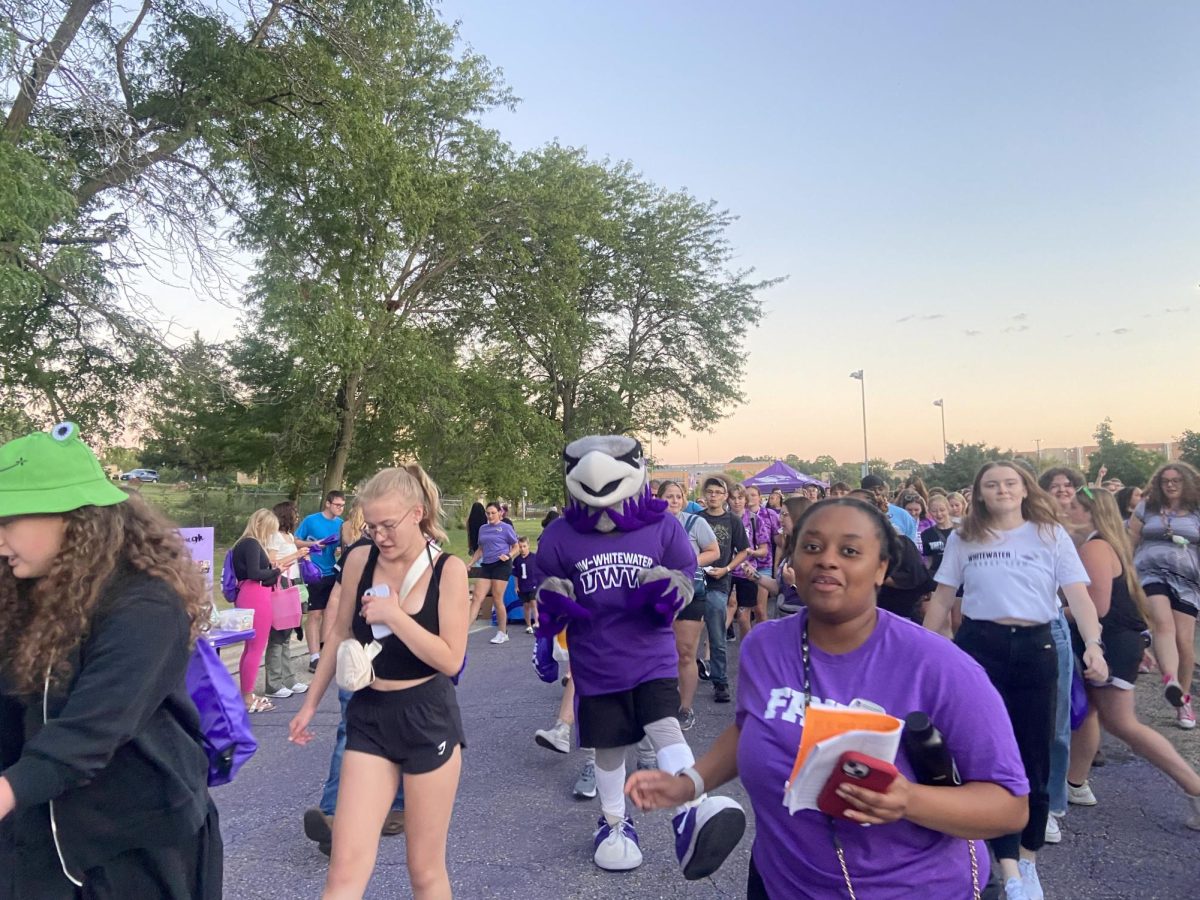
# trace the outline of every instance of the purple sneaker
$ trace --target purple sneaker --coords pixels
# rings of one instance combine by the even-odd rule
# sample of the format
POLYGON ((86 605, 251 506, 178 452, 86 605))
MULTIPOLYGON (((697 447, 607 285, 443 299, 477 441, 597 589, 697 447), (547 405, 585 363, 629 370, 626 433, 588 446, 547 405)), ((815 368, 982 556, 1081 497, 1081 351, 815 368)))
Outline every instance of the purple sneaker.
POLYGON ((744 834, 746 823, 744 811, 736 801, 724 796, 706 796, 698 803, 687 808, 673 817, 676 854, 686 880, 696 880, 709 876, 717 870, 736 846, 744 834))
POLYGON ((634 869, 641 865, 643 860, 636 832, 631 819, 627 816, 615 826, 611 826, 602 814, 594 836, 594 861, 597 866, 608 871, 626 871, 634 869))

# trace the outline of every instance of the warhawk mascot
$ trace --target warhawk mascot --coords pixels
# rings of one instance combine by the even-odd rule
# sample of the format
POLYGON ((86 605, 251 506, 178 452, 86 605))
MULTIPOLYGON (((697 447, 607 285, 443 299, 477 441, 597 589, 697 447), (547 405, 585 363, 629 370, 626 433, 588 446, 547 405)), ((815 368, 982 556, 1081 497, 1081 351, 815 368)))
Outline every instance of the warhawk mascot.
MULTIPOLYGON (((648 735, 661 770, 676 774, 692 768, 695 758, 678 725, 678 655, 672 625, 677 614, 692 598, 696 557, 683 527, 650 492, 641 444, 627 436, 589 436, 568 444, 563 454, 568 503, 563 516, 551 523, 538 541, 538 569, 543 578, 537 594, 539 626, 534 662, 540 677, 552 681, 557 677, 552 638, 567 628, 571 673, 576 685, 579 744, 596 751, 596 781, 602 812, 594 837, 594 862, 602 869, 617 871, 638 868, 643 858, 624 796, 626 749, 648 735)), ((701 879, 716 871, 741 838, 746 824, 743 809, 731 798, 703 795, 676 810, 673 820, 677 858, 687 880, 701 879)))

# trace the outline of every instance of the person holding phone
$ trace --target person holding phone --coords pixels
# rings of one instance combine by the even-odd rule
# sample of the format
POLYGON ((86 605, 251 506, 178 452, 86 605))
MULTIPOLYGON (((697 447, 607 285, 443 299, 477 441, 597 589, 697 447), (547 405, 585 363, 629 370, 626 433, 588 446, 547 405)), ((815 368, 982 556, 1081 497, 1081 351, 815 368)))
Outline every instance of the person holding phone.
POLYGON ((748 634, 741 651, 735 720, 693 768, 674 776, 662 771, 640 771, 629 778, 626 791, 643 810, 676 806, 739 776, 754 808, 757 827, 748 880, 748 898, 813 900, 854 895, 880 900, 911 897, 917 889, 929 897, 971 897, 973 882, 987 883, 987 853, 973 842, 1017 830, 1027 820, 1027 782, 1002 701, 981 668, 953 644, 877 607, 876 597, 896 548, 896 534, 880 510, 857 499, 841 498, 818 502, 803 513, 794 527, 793 575, 804 604, 794 616, 765 623, 748 634), (916 785, 914 769, 902 748, 894 761, 898 772, 885 793, 847 785, 836 792, 847 807, 845 818, 832 818, 809 808, 790 816, 783 800, 809 706, 870 706, 902 719, 913 711, 925 712, 943 733, 965 783, 957 787, 916 785))

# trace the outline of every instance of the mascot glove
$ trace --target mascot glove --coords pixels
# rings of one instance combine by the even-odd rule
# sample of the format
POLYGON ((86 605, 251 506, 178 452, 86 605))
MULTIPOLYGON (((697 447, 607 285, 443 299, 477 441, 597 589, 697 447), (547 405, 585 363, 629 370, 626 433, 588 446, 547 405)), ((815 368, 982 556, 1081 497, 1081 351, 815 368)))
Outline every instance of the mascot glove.
POLYGON ((559 679, 559 665, 554 656, 554 637, 539 637, 535 638, 532 660, 532 664, 539 679, 547 683, 553 683, 559 679))
POLYGON ((640 584, 629 596, 627 606, 630 612, 645 611, 657 625, 668 625, 672 624, 679 611, 691 601, 694 589, 692 580, 675 571, 657 566, 640 571, 638 577, 640 584))
POLYGON ((590 620, 591 612, 578 604, 574 598, 574 588, 572 583, 565 579, 551 577, 543 580, 537 594, 538 621, 537 636, 549 638, 559 634, 572 620, 590 620))

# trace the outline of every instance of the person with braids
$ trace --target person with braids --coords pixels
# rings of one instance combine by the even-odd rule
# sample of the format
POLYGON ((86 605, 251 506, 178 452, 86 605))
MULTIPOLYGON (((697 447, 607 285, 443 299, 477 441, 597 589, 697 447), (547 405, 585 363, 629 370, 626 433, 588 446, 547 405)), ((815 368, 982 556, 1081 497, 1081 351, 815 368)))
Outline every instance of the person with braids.
MULTIPOLYGON (((1088 711, 1081 727, 1073 733, 1068 774, 1072 803, 1093 806, 1097 801, 1086 779, 1099 744, 1101 726, 1176 782, 1183 791, 1191 811, 1186 826, 1200 831, 1200 775, 1184 760, 1165 736, 1136 719, 1134 688, 1143 652, 1143 635, 1150 610, 1133 565, 1128 536, 1115 499, 1107 490, 1081 485, 1068 513, 1071 523, 1087 535, 1078 553, 1092 581, 1088 589, 1099 613, 1106 656, 1113 674, 1105 685, 1087 685, 1088 711)), ((1075 655, 1082 655, 1083 641, 1074 625, 1071 630, 1075 655)))
POLYGON ((747 635, 740 652, 735 719, 694 766, 676 774, 661 770, 636 772, 627 781, 627 792, 642 809, 673 807, 739 776, 755 811, 756 828, 746 895, 750 899, 824 900, 846 896, 888 900, 913 897, 969 898, 988 881, 988 855, 979 840, 1017 829, 1027 820, 1027 783, 1001 699, 978 664, 951 643, 877 607, 876 598, 898 543, 890 520, 871 503, 841 497, 816 503, 801 514, 795 526, 792 567, 802 604, 793 615, 761 624, 747 635), (894 761, 900 774, 884 793, 847 785, 838 792, 849 808, 845 818, 833 818, 807 806, 792 814, 783 800, 810 707, 879 709, 899 719, 923 711, 940 731, 963 779, 959 787, 916 784, 914 764, 902 746, 894 761))
POLYGON ((200 717, 184 683, 192 646, 210 616, 211 600, 203 579, 174 527, 139 497, 113 486, 72 423, 61 423, 50 432, 28 435, 0 446, 0 682, 0 898, 204 900, 222 897, 222 850, 216 810, 207 791, 208 759, 198 740, 200 717))
MULTIPOLYGON (((447 900, 452 894, 445 860, 448 834, 466 743, 452 678, 461 671, 466 651, 468 616, 466 567, 461 560, 436 548, 448 539, 441 525, 439 489, 418 464, 384 470, 372 477, 357 495, 373 545, 352 548, 345 560, 336 616, 328 636, 343 657, 343 643, 378 644, 369 684, 353 693, 346 707, 346 742, 332 827, 331 861, 323 895, 328 900, 362 897, 375 864, 380 835, 402 779, 404 788, 407 861, 413 896, 419 900, 447 900)), ((304 746, 314 737, 308 728, 336 669, 332 653, 322 657, 303 706, 290 723, 289 740, 304 746)))

